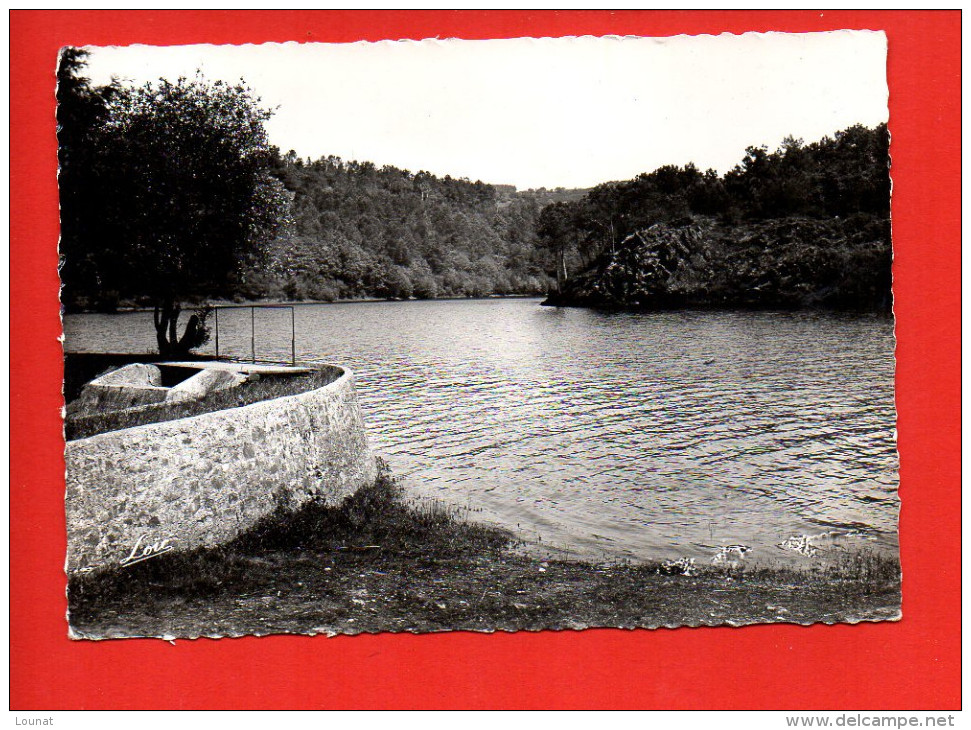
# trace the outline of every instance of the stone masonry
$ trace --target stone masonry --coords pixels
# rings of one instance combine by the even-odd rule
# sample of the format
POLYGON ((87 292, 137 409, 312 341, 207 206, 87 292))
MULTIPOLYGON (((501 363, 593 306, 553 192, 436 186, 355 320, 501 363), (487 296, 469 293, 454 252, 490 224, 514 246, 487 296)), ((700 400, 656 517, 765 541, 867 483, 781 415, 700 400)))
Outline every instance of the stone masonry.
POLYGON ((333 505, 376 478, 376 462, 369 446, 351 372, 345 370, 337 380, 317 390, 177 420, 149 424, 68 442, 65 452, 68 541, 67 571, 72 573, 134 562, 168 550, 217 545, 229 541, 280 506, 295 508, 315 496, 333 505))

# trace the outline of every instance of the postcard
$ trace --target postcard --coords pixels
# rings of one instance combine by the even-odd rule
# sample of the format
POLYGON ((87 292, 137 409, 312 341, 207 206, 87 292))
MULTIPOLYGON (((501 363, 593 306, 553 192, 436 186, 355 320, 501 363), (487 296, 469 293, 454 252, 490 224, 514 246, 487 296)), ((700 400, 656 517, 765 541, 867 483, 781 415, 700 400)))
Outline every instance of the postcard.
POLYGON ((590 37, 235 45, 65 47, 57 69, 62 308, 64 313, 68 629, 74 639, 618 628, 877 622, 901 618, 888 104, 886 35, 878 30, 667 37, 590 37))

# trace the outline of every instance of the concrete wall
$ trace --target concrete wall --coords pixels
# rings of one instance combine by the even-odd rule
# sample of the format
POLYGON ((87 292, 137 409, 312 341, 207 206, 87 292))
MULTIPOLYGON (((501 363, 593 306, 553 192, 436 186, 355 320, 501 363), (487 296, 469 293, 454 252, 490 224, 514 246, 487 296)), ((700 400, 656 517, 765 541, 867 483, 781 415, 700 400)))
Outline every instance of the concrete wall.
POLYGON ((67 568, 70 573, 125 563, 162 551, 216 545, 230 540, 282 504, 294 507, 317 495, 333 505, 376 478, 376 463, 369 446, 351 372, 346 371, 335 381, 314 391, 178 420, 144 425, 68 442, 65 453, 66 463, 68 546, 67 568))

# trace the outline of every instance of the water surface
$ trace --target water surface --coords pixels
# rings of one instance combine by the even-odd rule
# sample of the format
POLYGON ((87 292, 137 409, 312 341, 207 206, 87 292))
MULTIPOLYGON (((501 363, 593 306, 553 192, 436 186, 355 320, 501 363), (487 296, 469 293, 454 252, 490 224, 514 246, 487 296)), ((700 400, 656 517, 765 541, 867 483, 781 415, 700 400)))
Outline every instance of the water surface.
MULTIPOLYGON (((866 546, 895 553, 898 508, 893 389, 893 325, 891 317, 866 314, 731 312, 600 313, 588 310, 545 308, 532 299, 324 304, 295 307, 296 357, 344 364, 354 370, 373 446, 416 493, 475 510, 474 517, 506 525, 526 538, 586 558, 660 559, 687 556, 708 562, 722 545, 741 544, 754 548, 748 559, 804 561, 808 558, 777 546, 788 538, 809 535, 825 557, 844 547, 866 546)), ((148 352, 155 346, 150 312, 115 315, 72 315, 65 318, 67 351, 148 352)), ((257 357, 290 359, 291 313, 283 309, 255 313, 257 357)), ((220 351, 249 357, 252 321, 247 309, 220 312, 220 351)))

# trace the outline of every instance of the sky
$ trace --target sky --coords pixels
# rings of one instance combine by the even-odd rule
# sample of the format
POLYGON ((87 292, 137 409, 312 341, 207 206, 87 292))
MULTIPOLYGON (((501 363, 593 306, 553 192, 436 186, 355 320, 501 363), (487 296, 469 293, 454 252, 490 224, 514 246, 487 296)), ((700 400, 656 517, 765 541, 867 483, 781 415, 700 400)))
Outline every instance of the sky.
POLYGON ((377 43, 91 47, 87 75, 98 85, 117 77, 137 85, 161 78, 193 77, 198 68, 208 80, 245 81, 275 114, 266 126, 272 144, 311 160, 330 155, 418 171, 527 188, 582 187, 631 178, 665 164, 691 163, 723 173, 739 163, 747 146, 765 144, 774 150, 788 134, 811 142, 857 123, 872 126, 887 121, 886 38, 882 32, 839 31, 826 33, 683 36, 660 39, 623 37, 550 39, 385 41, 377 43))

